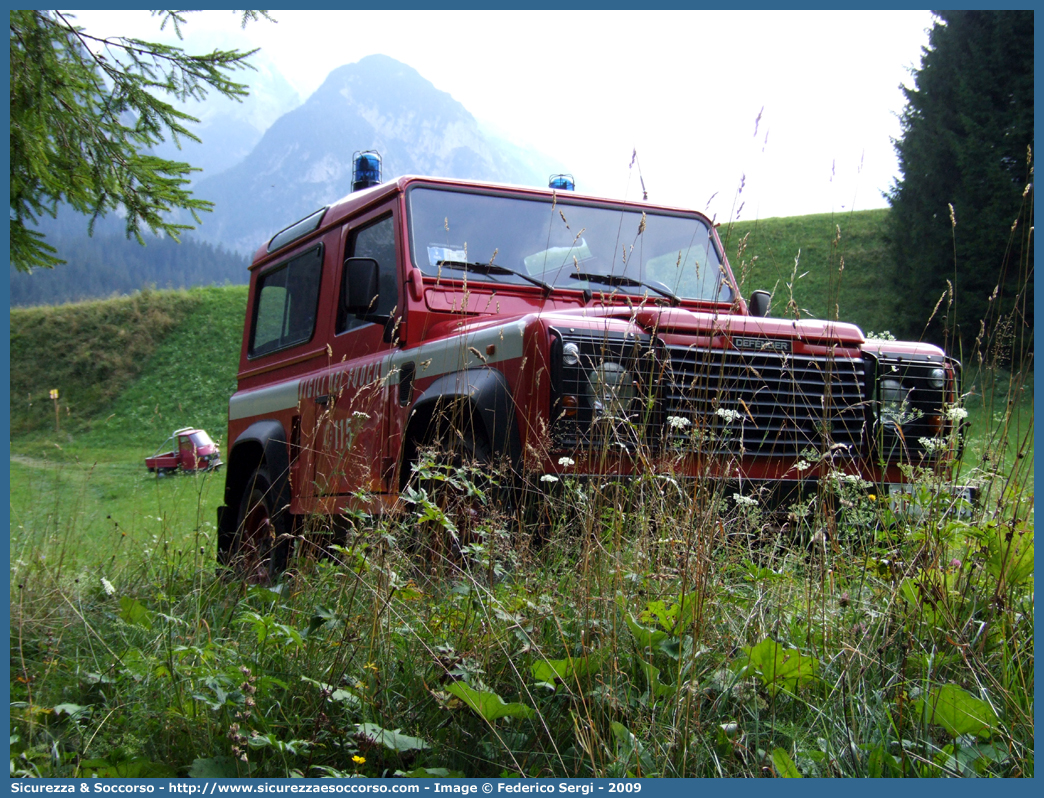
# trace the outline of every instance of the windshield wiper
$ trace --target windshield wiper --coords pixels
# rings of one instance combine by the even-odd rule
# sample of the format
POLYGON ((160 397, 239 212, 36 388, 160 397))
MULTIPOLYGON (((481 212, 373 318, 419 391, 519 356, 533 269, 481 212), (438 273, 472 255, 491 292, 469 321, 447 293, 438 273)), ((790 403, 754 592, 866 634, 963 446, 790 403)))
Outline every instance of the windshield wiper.
POLYGON ((614 286, 645 287, 669 299, 674 306, 680 304, 680 299, 665 287, 660 287, 654 284, 623 275, 601 274, 582 272, 574 272, 569 275, 572 279, 577 279, 614 286))
POLYGON ((483 274, 499 274, 514 275, 542 288, 549 293, 553 290, 549 284, 522 272, 492 263, 459 261, 453 260, 444 260, 438 262, 436 266, 483 274))

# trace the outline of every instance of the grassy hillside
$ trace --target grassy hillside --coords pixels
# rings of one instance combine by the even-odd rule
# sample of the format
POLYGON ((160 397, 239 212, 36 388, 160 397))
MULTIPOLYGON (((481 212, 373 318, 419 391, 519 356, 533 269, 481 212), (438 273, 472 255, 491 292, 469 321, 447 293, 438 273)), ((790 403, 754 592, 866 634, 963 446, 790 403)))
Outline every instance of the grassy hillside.
POLYGON ((128 297, 58 306, 11 310, 11 423, 13 436, 54 428, 55 418, 49 390, 59 389, 60 423, 68 433, 89 429, 92 419, 119 396, 141 373, 142 369, 163 339, 199 304, 199 294, 184 292, 144 292, 128 297))
POLYGON ((885 234, 888 209, 839 214, 826 214, 729 223, 718 229, 730 261, 745 296, 757 288, 773 292, 772 315, 794 316, 837 319, 854 323, 865 331, 895 330, 897 305, 901 300, 892 289, 892 266, 885 234))
POLYGON ((123 298, 66 305, 11 310, 11 377, 12 437, 27 446, 77 442, 98 446, 137 444, 147 446, 178 426, 199 425, 216 435, 224 435, 228 397, 234 392, 246 298, 245 285, 177 291, 150 291, 123 298), (60 434, 56 435, 54 407, 47 394, 52 387, 60 391, 60 434))

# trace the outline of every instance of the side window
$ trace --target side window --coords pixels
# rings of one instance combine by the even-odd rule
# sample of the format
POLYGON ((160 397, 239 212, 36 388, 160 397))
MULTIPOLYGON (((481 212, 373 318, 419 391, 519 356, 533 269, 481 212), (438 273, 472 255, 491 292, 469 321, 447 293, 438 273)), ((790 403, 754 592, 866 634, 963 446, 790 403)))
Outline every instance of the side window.
MULTIPOLYGON (((377 315, 390 316, 398 305, 398 273, 396 256, 394 218, 389 216, 353 232, 350 237, 345 257, 368 257, 376 260, 379 268, 379 293, 377 305, 373 313, 377 315)), ((338 311, 337 333, 342 333, 366 323, 353 316, 348 316, 343 305, 338 311)), ((343 273, 342 280, 346 278, 346 273, 343 273)), ((339 295, 344 296, 343 289, 339 295)))
POLYGON ((314 330, 321 274, 322 248, 317 247, 260 276, 257 285, 254 322, 250 348, 251 358, 310 340, 314 330))

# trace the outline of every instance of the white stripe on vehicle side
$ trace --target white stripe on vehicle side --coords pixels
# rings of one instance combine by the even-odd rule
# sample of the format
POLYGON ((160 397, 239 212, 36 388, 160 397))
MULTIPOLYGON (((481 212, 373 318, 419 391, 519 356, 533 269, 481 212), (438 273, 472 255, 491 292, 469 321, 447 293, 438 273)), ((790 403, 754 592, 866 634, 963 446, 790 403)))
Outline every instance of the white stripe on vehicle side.
POLYGON ((524 322, 515 322, 425 344, 408 350, 401 350, 361 366, 344 363, 330 371, 324 370, 307 377, 297 378, 255 390, 235 394, 229 401, 229 419, 233 421, 296 408, 300 400, 309 398, 317 392, 335 392, 346 387, 360 387, 386 378, 391 384, 398 384, 401 365, 411 362, 416 364, 415 379, 428 379, 470 368, 477 368, 519 358, 523 355, 524 322), (486 354, 486 347, 492 344, 495 349, 493 354, 486 354))
POLYGON ((246 392, 235 393, 229 401, 229 420, 237 420, 272 413, 298 407, 298 387, 300 380, 293 379, 246 392))
POLYGON ((395 353, 390 360, 392 365, 389 380, 398 384, 400 367, 407 362, 414 362, 416 366, 415 379, 433 378, 468 368, 477 368, 519 358, 523 355, 523 343, 524 323, 519 322, 490 328, 452 338, 448 338, 395 353), (495 348, 494 354, 487 354, 485 348, 492 344, 495 348))

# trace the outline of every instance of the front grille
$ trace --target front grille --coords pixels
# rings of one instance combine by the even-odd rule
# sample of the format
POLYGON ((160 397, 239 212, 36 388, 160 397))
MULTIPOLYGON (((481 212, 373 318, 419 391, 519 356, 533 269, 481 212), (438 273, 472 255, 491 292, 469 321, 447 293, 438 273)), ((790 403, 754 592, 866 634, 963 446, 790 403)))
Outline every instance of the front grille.
POLYGON ((788 352, 669 346, 642 336, 624 337, 572 332, 562 333, 556 345, 553 418, 552 438, 559 449, 621 447, 632 451, 639 444, 655 448, 666 445, 676 450, 698 449, 703 454, 721 453, 760 456, 796 457, 830 452, 836 457, 857 457, 867 450, 866 372, 863 358, 793 355, 788 352), (594 405, 591 386, 591 372, 607 361, 619 364, 633 380, 633 396, 623 411, 605 412, 594 405), (580 352, 580 363, 572 367, 559 360, 563 345, 574 343, 580 352), (561 401, 568 396, 577 398, 576 409, 568 413, 561 401))
POLYGON ((702 438, 702 451, 793 458, 805 454, 830 452, 835 456, 859 456, 865 449, 867 418, 865 365, 862 358, 803 355, 768 351, 751 352, 728 349, 691 347, 667 347, 669 373, 660 390, 669 433, 677 446, 697 432, 702 438))

